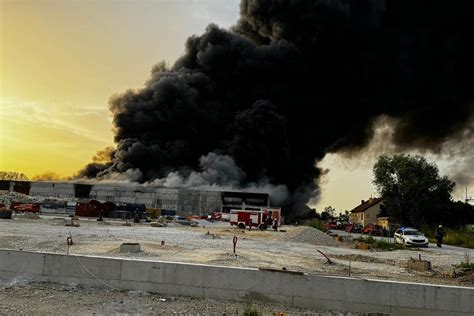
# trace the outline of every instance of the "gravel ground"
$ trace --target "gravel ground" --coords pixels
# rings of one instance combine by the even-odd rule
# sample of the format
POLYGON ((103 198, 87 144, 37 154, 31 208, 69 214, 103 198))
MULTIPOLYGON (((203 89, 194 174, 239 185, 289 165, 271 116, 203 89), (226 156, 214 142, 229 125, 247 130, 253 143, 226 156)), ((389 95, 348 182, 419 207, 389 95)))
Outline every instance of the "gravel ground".
POLYGON ((345 314, 333 311, 325 312, 318 312, 306 309, 293 308, 277 305, 263 304, 256 302, 238 302, 209 299, 195 299, 187 297, 176 297, 137 291, 113 291, 95 287, 74 285, 75 284, 65 286, 51 283, 27 283, 23 282, 0 285, 0 315, 62 315, 66 314, 71 315, 192 315, 241 315, 247 310, 255 310, 265 315, 278 315, 282 313, 286 315, 361 315, 352 313, 345 314))
POLYGON ((200 227, 192 227, 173 224, 167 227, 152 227, 147 223, 134 224, 130 226, 124 226, 122 221, 109 220, 102 222, 86 218, 80 219, 80 227, 72 227, 64 226, 70 219, 43 215, 41 219, 14 218, 13 220, 0 220, 0 248, 30 251, 41 251, 59 253, 67 253, 66 237, 71 234, 75 243, 70 249, 70 254, 94 255, 209 264, 243 267, 255 267, 293 270, 308 273, 349 276, 349 262, 351 266, 351 275, 363 278, 384 279, 427 283, 465 285, 474 286, 472 282, 468 283, 462 278, 452 278, 448 275, 469 255, 471 262, 474 258, 474 250, 447 246, 442 248, 432 247, 425 249, 408 249, 392 251, 371 251, 354 249, 354 242, 336 242, 328 236, 315 229, 308 227, 283 226, 281 231, 242 230, 231 227, 229 223, 200 221, 200 227), (406 269, 406 261, 419 256, 432 262, 433 271, 427 272, 410 271, 406 269), (120 253, 119 249, 122 242, 140 242, 142 251, 135 254, 120 253), (234 236, 238 237, 235 257, 232 252, 232 240, 234 236), (335 264, 329 264, 318 250, 328 255, 335 264))
MULTIPOLYGON (((358 250, 354 248, 355 243, 347 238, 338 243, 318 230, 308 227, 283 226, 280 231, 241 230, 231 227, 229 223, 200 221, 199 228, 172 224, 167 227, 151 227, 147 222, 128 226, 117 220, 98 222, 94 219, 81 218, 79 227, 64 226, 71 220, 63 217, 41 216, 41 219, 16 218, 9 220, 0 220, 0 248, 33 251, 64 253, 68 252, 66 238, 71 234, 75 244, 68 250, 72 254, 95 255, 111 257, 121 257, 245 267, 281 269, 317 274, 351 276, 363 278, 392 280, 439 284, 474 286, 473 272, 460 270, 457 266, 468 257, 474 259, 474 250, 447 246, 442 248, 432 247, 425 249, 407 249, 391 251, 358 250), (411 271, 406 268, 406 261, 419 256, 432 262, 433 271, 424 272, 411 271), (134 254, 121 253, 119 249, 122 242, 140 242, 142 252, 134 254), (232 252, 232 240, 234 236, 238 237, 235 257, 232 252), (334 263, 330 265, 318 250, 329 256, 334 263)), ((71 304, 55 305, 61 314, 64 307, 68 312, 107 314, 113 313, 132 314, 178 311, 192 313, 205 310, 207 314, 235 314, 235 310, 244 311, 242 303, 175 298, 179 305, 171 308, 170 299, 161 302, 160 296, 142 293, 122 292, 112 292, 101 289, 83 289, 76 286, 77 291, 63 291, 59 286, 39 284, 18 284, 0 289, 0 314, 17 314, 15 307, 27 314, 36 312, 50 314, 52 310, 49 301, 64 300, 62 295, 71 296, 71 304), (77 307, 81 303, 85 303, 83 310, 77 307), (121 301, 129 303, 116 303, 121 301)), ((272 306, 268 307, 261 305, 260 309, 270 314, 279 310, 272 306)), ((286 313, 302 314, 306 311, 285 309, 286 313)))

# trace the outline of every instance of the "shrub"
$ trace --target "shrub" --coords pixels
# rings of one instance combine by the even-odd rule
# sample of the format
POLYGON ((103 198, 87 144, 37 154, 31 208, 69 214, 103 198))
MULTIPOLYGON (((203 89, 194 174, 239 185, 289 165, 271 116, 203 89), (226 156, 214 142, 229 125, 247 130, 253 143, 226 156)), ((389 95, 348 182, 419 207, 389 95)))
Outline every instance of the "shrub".
MULTIPOLYGON (((445 231, 446 234, 443 240, 444 244, 474 249, 474 231, 471 224, 463 228, 446 228, 445 231)), ((436 241, 435 236, 435 229, 431 227, 425 226, 422 229, 422 230, 430 241, 430 242, 435 243, 436 241)))
POLYGON ((376 240, 372 246, 377 249, 390 251, 394 250, 403 249, 404 247, 405 246, 401 245, 384 241, 385 240, 376 240))
POLYGON ((364 237, 366 236, 362 236, 353 240, 356 240, 354 241, 364 242, 371 245, 372 249, 376 249, 389 251, 401 249, 405 248, 403 245, 399 245, 394 243, 388 242, 384 240, 378 240, 370 236, 364 237))
POLYGON ((251 300, 247 300, 244 311, 243 315, 246 316, 261 316, 262 314, 255 308, 254 308, 252 303, 251 300))
POLYGON ((446 232, 446 236, 443 241, 444 244, 457 246, 474 249, 474 232, 469 229, 465 228, 461 228, 463 229, 447 229, 446 232))
POLYGON ((368 237, 362 236, 359 237, 353 240, 356 240, 354 241, 364 242, 369 244, 373 244, 375 241, 375 239, 371 236, 366 236, 368 237))
POLYGON ((307 224, 309 226, 317 229, 321 231, 326 233, 327 232, 327 228, 324 226, 324 222, 319 220, 310 220, 312 221, 308 221, 307 224))
POLYGON ((464 257, 464 261, 461 262, 460 267, 463 268, 470 269, 474 269, 474 262, 471 262, 469 252, 466 251, 464 257))

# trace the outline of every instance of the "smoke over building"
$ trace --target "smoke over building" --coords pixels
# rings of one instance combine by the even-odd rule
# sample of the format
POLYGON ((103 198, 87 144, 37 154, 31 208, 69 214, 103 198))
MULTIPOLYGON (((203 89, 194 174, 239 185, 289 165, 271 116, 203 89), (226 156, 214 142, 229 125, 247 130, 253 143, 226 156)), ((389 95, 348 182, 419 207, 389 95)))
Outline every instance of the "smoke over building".
POLYGON ((78 176, 102 179, 123 179, 123 175, 136 182, 157 182, 164 184, 173 177, 178 178, 181 184, 196 183, 200 186, 232 186, 239 187, 269 185, 288 193, 284 199, 291 210, 297 210, 317 193, 317 180, 322 171, 315 167, 315 160, 321 160, 326 153, 361 150, 371 139, 373 122, 382 115, 392 118, 394 133, 394 145, 401 149, 419 148, 436 151, 443 142, 460 136, 472 138, 474 105, 473 100, 474 41, 474 1, 375 1, 241 0, 240 19, 229 31, 210 24, 204 34, 188 38, 184 55, 168 68, 161 62, 153 68, 144 88, 138 91, 130 90, 112 97, 108 105, 113 115, 116 149, 105 151, 111 157, 109 162, 95 161, 81 170, 78 176))

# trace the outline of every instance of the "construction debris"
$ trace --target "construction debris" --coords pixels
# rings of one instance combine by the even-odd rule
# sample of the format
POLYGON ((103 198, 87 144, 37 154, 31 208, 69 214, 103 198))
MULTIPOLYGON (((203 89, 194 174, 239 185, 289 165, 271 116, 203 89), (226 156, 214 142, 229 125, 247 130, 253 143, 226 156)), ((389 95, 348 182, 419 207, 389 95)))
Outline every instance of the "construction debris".
POLYGON ((120 247, 120 252, 125 253, 135 253, 140 252, 140 244, 138 243, 122 243, 120 247))
MULTIPOLYGON (((69 223, 66 223, 65 226, 78 227, 80 227, 79 218, 76 216, 75 216, 71 218, 69 223)), ((25 213, 25 215, 28 214, 33 214, 31 213, 25 213)))
POLYGON ((370 245, 368 243, 362 242, 357 242, 355 248, 357 249, 364 250, 368 250, 370 249, 370 245))
POLYGON ((421 271, 427 271, 431 269, 431 262, 427 260, 421 260, 421 258, 418 259, 410 258, 411 259, 407 261, 407 268, 412 270, 421 271))

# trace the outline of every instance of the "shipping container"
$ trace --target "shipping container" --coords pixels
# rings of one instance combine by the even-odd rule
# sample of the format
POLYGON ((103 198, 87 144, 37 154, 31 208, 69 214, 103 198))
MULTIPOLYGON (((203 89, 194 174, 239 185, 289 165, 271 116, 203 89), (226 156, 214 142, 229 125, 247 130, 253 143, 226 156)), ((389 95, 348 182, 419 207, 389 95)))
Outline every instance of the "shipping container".
POLYGON ((146 211, 149 217, 153 218, 157 218, 161 216, 161 208, 146 208, 146 211))
POLYGON ((162 209, 161 211, 161 215, 164 216, 174 216, 176 215, 176 211, 174 210, 162 209))
POLYGON ((102 207, 102 203, 96 200, 87 200, 85 201, 79 201, 76 206, 76 210, 75 215, 85 217, 99 217, 101 212, 102 211, 103 211, 102 207))
POLYGON ((77 202, 67 202, 66 205, 66 213, 71 215, 75 215, 77 202))
POLYGON ((145 204, 124 203, 126 204, 122 204, 118 205, 116 209, 110 213, 110 217, 115 218, 130 219, 135 218, 146 219, 147 215, 146 208, 145 204))

